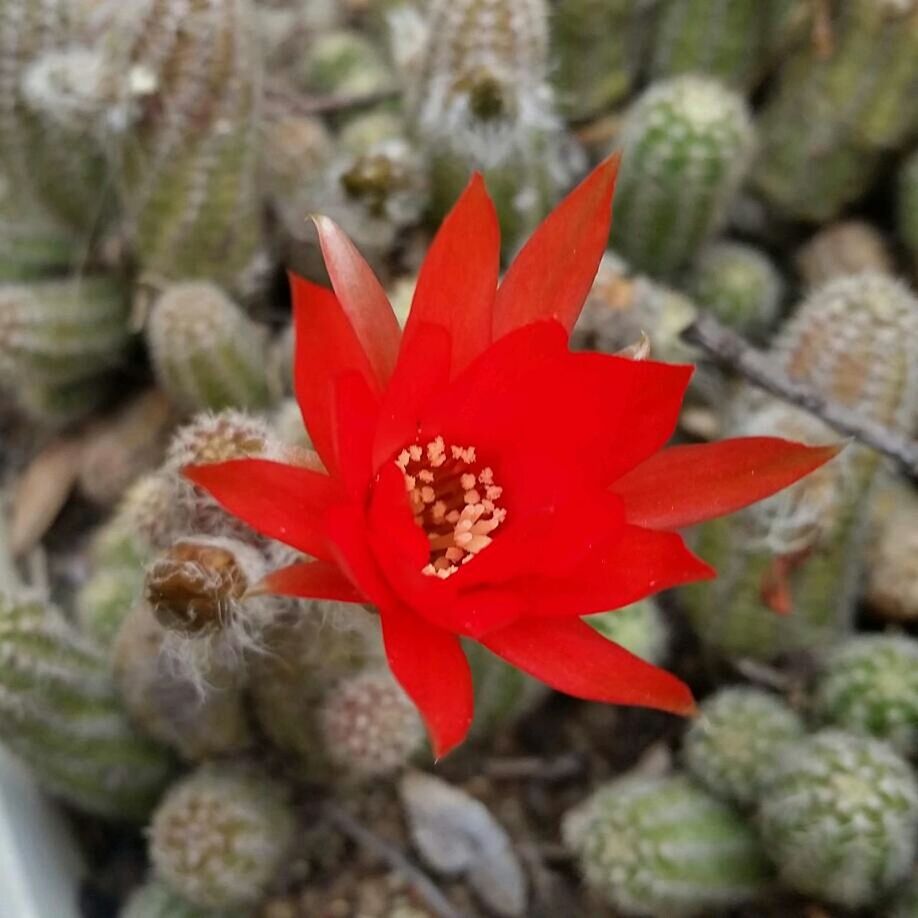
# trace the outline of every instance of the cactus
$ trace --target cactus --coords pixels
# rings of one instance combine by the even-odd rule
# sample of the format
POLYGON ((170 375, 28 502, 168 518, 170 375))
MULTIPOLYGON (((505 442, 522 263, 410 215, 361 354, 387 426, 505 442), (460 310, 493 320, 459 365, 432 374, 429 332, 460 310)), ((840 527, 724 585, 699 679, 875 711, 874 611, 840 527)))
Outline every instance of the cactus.
POLYGON ((255 768, 240 764, 204 765, 173 786, 158 807, 153 817, 149 834, 149 852, 156 874, 189 903, 205 908, 228 909, 255 906, 279 870, 291 846, 296 825, 286 788, 255 768))
POLYGON ((667 918, 708 914, 747 903, 765 890, 770 872, 751 828, 723 804, 682 777, 659 779, 631 776, 606 783, 566 816, 562 827, 566 846, 576 854, 586 884, 621 914, 667 918))
POLYGON ((662 665, 668 653, 670 640, 669 629, 665 618, 657 603, 652 599, 645 599, 620 609, 587 617, 586 621, 601 634, 642 659, 655 665, 662 665))
POLYGON ((722 689, 702 703, 699 717, 690 724, 683 741, 683 757, 687 768, 695 778, 712 793, 726 801, 748 806, 757 802, 770 771, 784 748, 804 736, 804 722, 782 700, 769 693, 749 687, 729 687, 722 689))
POLYGON ((787 216, 821 222, 837 215, 844 206, 860 197, 870 185, 880 167, 883 150, 894 149, 913 134, 918 123, 918 100, 914 91, 918 43, 918 7, 885 0, 851 0, 842 5, 833 29, 834 50, 827 56, 811 45, 805 46, 782 69, 778 85, 763 110, 760 127, 762 143, 753 178, 758 189, 787 216))
POLYGON ((392 85, 394 78, 381 53, 369 38, 359 32, 351 30, 337 30, 318 35, 309 46, 303 58, 298 82, 308 91, 329 95, 359 95, 375 93, 392 85))
POLYGON ((760 825, 766 849, 777 864, 783 881, 794 890, 853 909, 873 904, 909 874, 916 852, 915 834, 918 829, 918 785, 909 765, 884 743, 828 729, 786 749, 772 773, 761 802, 760 825))
POLYGON ((197 907, 185 901, 160 880, 152 879, 135 890, 119 913, 119 918, 251 918, 250 913, 238 910, 229 911, 225 910, 216 911, 197 907))
POLYGON ((753 127, 746 104, 741 97, 712 79, 690 75, 653 84, 629 109, 619 145, 624 153, 614 201, 615 219, 611 237, 612 246, 626 258, 633 267, 654 275, 668 275, 685 266, 706 239, 722 226, 728 206, 746 172, 754 142, 753 127))
POLYGON ((474 169, 483 172, 498 211, 505 250, 510 252, 538 223, 579 166, 578 155, 561 131, 547 82, 548 64, 547 6, 545 0, 434 0, 429 4, 427 37, 414 73, 410 74, 408 105, 417 134, 430 157, 433 217, 441 218, 456 199, 474 169))
POLYGON ((189 411, 229 407, 261 407, 269 403, 270 395, 266 371, 267 347, 267 331, 254 323, 217 287, 209 283, 192 281, 168 286, 154 303, 147 327, 146 334, 156 375, 160 384, 179 406, 189 411))
POLYGON ((51 793, 79 809, 111 820, 144 819, 171 775, 171 759, 161 747, 135 734, 117 698, 104 654, 75 630, 58 609, 35 599, 4 596, 0 598, 0 653, 4 662, 0 672, 0 737, 5 745, 26 763, 37 780, 51 793))
POLYGON ((81 631, 103 646, 110 646, 141 591, 143 580, 143 569, 139 559, 132 564, 121 564, 99 567, 82 586, 77 596, 77 618, 81 631))
POLYGON ((899 170, 897 193, 897 224, 899 236, 909 254, 916 269, 918 269, 918 148, 905 159, 899 170))
POLYGON ((557 91, 559 109, 567 118, 582 119, 605 112, 628 95, 634 76, 631 41, 635 23, 635 11, 630 0, 560 0, 553 6, 551 35, 553 58, 553 83, 557 91))
MULTIPOLYGON (((880 459, 866 447, 850 445, 839 457, 790 489, 729 518, 706 524, 694 533, 696 550, 719 569, 718 580, 682 589, 698 632, 706 646, 727 655, 772 658, 788 650, 813 648, 842 636, 850 629, 862 559, 860 550, 865 532, 866 508, 880 459), (785 619, 775 616, 775 610, 794 612, 785 619)), ((775 338, 770 352, 777 366, 790 377, 869 418, 901 430, 911 429, 918 410, 918 304, 907 290, 887 276, 867 274, 835 280, 811 294, 775 338)), ((742 392, 733 407, 733 433, 784 436, 813 443, 833 441, 837 436, 814 417, 756 394, 742 392)))
POLYGON ((912 756, 918 749, 918 641, 905 635, 860 635, 850 639, 834 649, 823 663, 814 698, 816 712, 822 721, 849 732, 870 735, 888 742, 904 756, 912 756))
POLYGON ((134 0, 117 9, 107 37, 111 68, 121 75, 119 110, 124 121, 117 145, 117 177, 135 255, 145 275, 158 282, 202 277, 241 293, 250 291, 260 267, 260 201, 257 188, 257 151, 259 135, 260 69, 254 13, 248 0, 134 0))
POLYGON ((812 236, 798 252, 795 259, 798 270, 806 286, 812 289, 840 277, 862 273, 883 273, 892 275, 895 271, 892 256, 881 233, 871 224, 857 220, 847 220, 830 224, 812 236))
POLYGON ((918 918, 918 873, 896 893, 889 905, 888 910, 883 910, 883 918, 918 918))
POLYGON ((872 611, 888 619, 910 622, 918 619, 918 526, 914 523, 918 516, 918 498, 913 489, 905 485, 879 491, 873 509, 871 531, 868 541, 866 570, 867 580, 865 599, 872 611))
POLYGON ((102 276, 0 285, 0 379, 13 386, 25 384, 63 390, 66 385, 100 375, 123 360, 129 339, 128 306, 123 288, 113 279, 102 276))
POLYGON ((763 75, 768 49, 768 27, 771 16, 770 3, 759 0, 667 0, 662 11, 655 38, 650 69, 653 80, 688 73, 700 73, 717 78, 733 88, 748 89, 763 75))
POLYGON ((692 267, 688 287, 699 307, 712 313, 721 321, 747 335, 762 337, 778 317, 784 292, 783 280, 773 261, 762 250, 740 243, 723 241, 710 244, 702 250, 692 267))
POLYGON ((53 384, 42 382, 23 382, 17 384, 13 397, 19 409, 39 427, 51 429, 63 428, 83 419, 107 402, 112 396, 111 381, 103 376, 69 383, 53 384))
POLYGON ((123 701, 135 724, 147 735, 177 750, 184 759, 195 760, 238 753, 250 746, 251 738, 240 689, 232 674, 210 666, 197 683, 178 670, 163 651, 167 634, 144 603, 135 605, 122 624, 112 650, 114 677, 123 701))
POLYGON ((404 766, 425 748, 425 730, 417 710, 387 669, 382 667, 365 671, 343 679, 329 688, 322 701, 319 716, 323 745, 332 764, 359 778, 372 778, 389 774, 404 766))

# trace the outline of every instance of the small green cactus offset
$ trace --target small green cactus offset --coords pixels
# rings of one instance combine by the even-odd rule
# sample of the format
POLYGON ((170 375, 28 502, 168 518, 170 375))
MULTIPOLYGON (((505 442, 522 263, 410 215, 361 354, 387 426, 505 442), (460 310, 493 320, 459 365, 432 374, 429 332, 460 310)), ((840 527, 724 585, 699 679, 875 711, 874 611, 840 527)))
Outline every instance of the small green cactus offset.
POLYGON ((564 818, 563 831, 566 845, 576 856, 586 884, 612 907, 625 915, 671 918, 706 915, 752 901, 767 888, 770 872, 752 828, 722 803, 681 776, 661 779, 633 776, 615 780, 601 787, 564 818))
POLYGON ((716 81, 691 74, 652 85, 629 109, 620 143, 623 155, 614 201, 615 217, 610 243, 634 268, 656 275, 669 275, 686 265, 704 242, 723 224, 727 208, 745 174, 754 145, 754 131, 745 100, 716 81))
POLYGON ((247 910, 219 910, 205 909, 191 904, 183 899, 160 880, 152 879, 134 891, 119 913, 119 918, 251 918, 251 912, 247 910))
POLYGON ((710 244, 703 249, 692 266, 688 283, 689 289, 699 307, 715 315, 719 320, 745 334, 761 338, 778 318, 784 291, 784 283, 777 267, 769 256, 753 246, 730 241, 721 241, 710 244))
POLYGON ((804 734, 804 726, 800 717, 783 701, 770 693, 750 687, 729 687, 720 690, 701 704, 699 715, 689 726, 683 741, 683 759, 690 773, 712 793, 721 798, 745 806, 754 804, 758 799, 768 775, 784 747, 801 739, 804 734))
POLYGON ((918 785, 910 767, 885 742, 828 729, 787 748, 769 777, 760 808, 760 826, 766 849, 777 865, 783 882, 795 890, 851 909, 871 905, 907 877, 915 858, 918 823, 918 785))
POLYGON ((668 654, 670 641, 669 627, 659 605, 652 599, 645 599, 620 609, 586 617, 587 623, 604 636, 642 659, 655 665, 661 665, 668 654))
POLYGON ((158 807, 149 829, 149 854, 157 876, 192 905, 211 909, 232 909, 253 906, 262 898, 290 850, 296 826, 287 788, 254 767, 237 763, 205 765, 173 786, 158 807))
POLYGON ((207 282, 189 281, 168 286, 154 303, 148 320, 146 335, 156 375, 160 384, 179 406, 189 411, 230 407, 263 407, 271 400, 266 369, 267 357, 267 331, 253 322, 216 286, 207 282))
POLYGON ((113 820, 144 819, 171 776, 172 759, 163 748, 139 736, 131 726, 117 696, 104 653, 77 632, 58 609, 35 599, 0 596, 0 733, 3 743, 23 760, 45 789, 79 809, 113 820))
POLYGON ((824 662, 815 690, 815 706, 818 716, 825 722, 850 732, 870 735, 887 741, 906 757, 918 752, 918 641, 906 635, 861 635, 850 639, 833 650, 824 662))

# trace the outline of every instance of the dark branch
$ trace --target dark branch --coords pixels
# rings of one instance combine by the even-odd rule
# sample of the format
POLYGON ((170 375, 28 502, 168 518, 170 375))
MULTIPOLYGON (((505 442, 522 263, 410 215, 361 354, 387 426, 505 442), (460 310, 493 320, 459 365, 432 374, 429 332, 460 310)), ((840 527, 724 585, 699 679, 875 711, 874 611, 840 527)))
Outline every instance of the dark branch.
POLYGON ((731 369, 762 389, 815 415, 840 432, 856 439, 895 460, 912 477, 918 476, 918 442, 869 418, 865 418, 826 398, 809 387, 789 379, 769 358, 767 354, 754 348, 740 336, 708 315, 701 315, 681 334, 685 341, 702 349, 719 363, 731 369))

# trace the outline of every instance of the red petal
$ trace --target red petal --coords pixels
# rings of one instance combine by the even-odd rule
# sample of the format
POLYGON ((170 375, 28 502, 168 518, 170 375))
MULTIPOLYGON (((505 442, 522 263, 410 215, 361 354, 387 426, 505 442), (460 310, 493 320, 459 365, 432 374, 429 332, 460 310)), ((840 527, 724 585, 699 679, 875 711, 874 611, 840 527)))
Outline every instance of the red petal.
POLYGON ((342 498, 340 486, 328 476, 310 469, 261 459, 238 459, 215 464, 187 467, 182 471, 185 477, 208 492, 225 509, 262 534, 290 545, 310 555, 327 560, 330 556, 323 519, 326 510, 342 498))
POLYGON ((413 346, 415 333, 422 323, 437 324, 447 329, 452 339, 451 374, 456 375, 491 342, 492 309, 498 281, 500 238, 497 216, 480 174, 475 174, 465 190, 443 222, 432 243, 421 268, 402 344, 403 355, 413 346))
POLYGON ((368 602, 366 598, 341 571, 336 565, 325 561, 297 563, 275 571, 264 578, 251 592, 264 592, 278 595, 364 604, 368 602))
POLYGON ((296 336, 296 351, 294 381, 297 399, 312 441, 325 466, 333 475, 337 470, 337 456, 335 448, 335 419, 333 381, 342 373, 353 370, 363 377, 371 388, 378 391, 376 379, 362 346, 336 298, 332 292, 290 273, 296 336))
POLYGON ((372 475, 371 462, 372 443, 375 435, 379 409, 377 398, 361 375, 352 371, 339 375, 334 382, 335 418, 335 443, 338 473, 348 491, 358 498, 363 498, 372 475))
POLYGON ((480 641, 483 645, 515 666, 563 693, 590 700, 626 705, 637 705, 685 715, 694 712, 694 702, 689 688, 675 676, 640 659, 602 636, 584 622, 574 620, 524 621, 488 635, 480 641))
POLYGON ((335 293, 347 318, 363 348, 380 384, 385 385, 394 370, 399 348, 401 333, 394 313, 386 295, 376 276, 351 241, 335 222, 324 216, 313 217, 324 259, 335 293))
POLYGON ((495 341, 514 329, 540 319, 554 318, 571 332, 595 277, 603 253, 607 245, 611 221, 612 199, 620 156, 614 155, 601 164, 565 198, 536 230, 510 267, 499 289, 494 306, 493 337, 495 341))
POLYGON ((726 440, 717 443, 671 447, 651 457, 614 484, 612 490, 624 499, 628 521, 644 527, 658 529, 674 529, 684 527, 733 512, 783 489, 831 459, 840 450, 838 446, 811 447, 778 438, 751 437, 726 440))
POLYGON ((616 609, 650 595, 682 584, 715 576, 713 569, 689 551, 678 534, 644 529, 634 526, 624 526, 611 534, 607 540, 594 540, 578 566, 563 577, 553 577, 550 569, 542 576, 532 576, 510 586, 525 594, 529 613, 538 616, 557 617, 581 616, 616 609))
POLYGON ((386 655, 393 674, 420 710, 428 729, 436 759, 442 758, 465 739, 473 719, 473 687, 470 669, 458 638, 432 625, 407 610, 397 607, 380 609, 386 655))
POLYGON ((378 469, 385 462, 391 460, 404 446, 416 442, 422 410, 433 394, 441 391, 449 380, 451 343, 449 334, 442 326, 419 322, 413 334, 411 347, 403 350, 394 374, 384 394, 380 410, 380 417, 373 448, 373 468, 378 469))

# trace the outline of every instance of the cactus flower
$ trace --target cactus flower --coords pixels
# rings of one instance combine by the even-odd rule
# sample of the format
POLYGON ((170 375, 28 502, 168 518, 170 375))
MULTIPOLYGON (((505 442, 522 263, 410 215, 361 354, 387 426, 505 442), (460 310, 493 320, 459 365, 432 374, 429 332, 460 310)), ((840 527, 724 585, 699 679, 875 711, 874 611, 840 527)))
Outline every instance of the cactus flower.
POLYGON ((688 550, 676 529, 741 508, 788 485, 833 456, 835 448, 812 448, 779 439, 755 438, 668 448, 692 367, 568 350, 568 337, 596 273, 608 234, 617 159, 600 165, 539 227, 498 285, 499 237, 496 213, 479 175, 474 177, 436 235, 422 269, 404 334, 376 278, 341 229, 324 217, 315 220, 334 292, 292 276, 296 336, 295 391, 323 470, 254 458, 187 468, 188 478, 261 533, 291 545, 315 559, 275 571, 261 586, 279 594, 372 604, 378 611, 390 667, 424 717, 438 757, 464 740, 473 717, 472 677, 459 638, 473 638, 503 659, 560 691, 582 698, 686 713, 694 709, 690 691, 679 679, 633 656, 581 621, 582 616, 623 606, 658 591, 715 574, 688 550))

